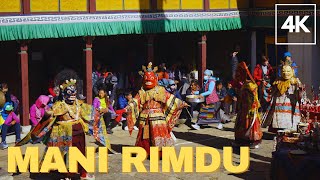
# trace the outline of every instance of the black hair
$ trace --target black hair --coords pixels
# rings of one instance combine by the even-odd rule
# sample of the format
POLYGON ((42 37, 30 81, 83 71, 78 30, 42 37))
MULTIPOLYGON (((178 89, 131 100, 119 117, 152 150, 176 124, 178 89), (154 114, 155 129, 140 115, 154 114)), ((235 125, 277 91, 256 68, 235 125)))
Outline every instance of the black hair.
POLYGON ((101 91, 107 92, 106 91, 106 87, 104 85, 100 85, 98 88, 98 92, 101 91))
POLYGON ((194 84, 199 85, 199 84, 198 80, 194 79, 193 81, 192 79, 190 84, 194 84))
POLYGON ((218 81, 217 80, 216 85, 221 85, 219 84, 223 85, 222 81, 218 81))
POLYGON ((127 96, 131 94, 132 96, 132 91, 128 90, 125 90, 124 92, 124 96, 127 96))

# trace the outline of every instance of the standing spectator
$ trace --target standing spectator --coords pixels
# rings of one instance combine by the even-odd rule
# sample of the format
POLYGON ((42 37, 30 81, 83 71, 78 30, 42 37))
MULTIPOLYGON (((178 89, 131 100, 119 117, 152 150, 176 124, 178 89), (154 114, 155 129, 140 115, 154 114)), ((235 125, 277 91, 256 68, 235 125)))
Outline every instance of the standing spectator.
POLYGON ((261 105, 262 111, 264 111, 267 109, 268 105, 268 104, 264 98, 263 97, 264 91, 266 90, 266 86, 271 83, 271 77, 273 74, 273 70, 270 64, 269 65, 269 60, 266 56, 262 56, 262 62, 261 64, 257 64, 254 70, 254 79, 258 86, 258 95, 261 105))
POLYGON ((101 67, 102 67, 100 62, 96 62, 95 67, 95 68, 92 73, 92 85, 94 85, 100 77, 101 75, 101 67))
MULTIPOLYGON (((185 124, 190 127, 191 127, 193 115, 193 111, 196 110, 198 110, 199 112, 200 106, 198 103, 187 103, 191 106, 188 109, 190 114, 187 114, 184 112, 185 111, 187 110, 183 110, 183 113, 184 114, 186 114, 186 119, 186 123, 185 124), (190 116, 191 114, 191 118, 190 116)), ((186 96, 191 95, 199 95, 199 92, 200 88, 199 84, 197 80, 192 80, 190 84, 190 86, 187 90, 186 92, 186 96)))
POLYGON ((230 107, 231 105, 232 109, 231 115, 235 115, 236 113, 236 105, 237 99, 235 90, 232 86, 231 82, 228 82, 226 90, 227 90, 227 96, 225 97, 224 106, 225 104, 224 109, 226 114, 229 115, 230 113, 230 107))
POLYGON ((1 148, 4 149, 8 148, 8 146, 6 142, 6 138, 8 130, 10 126, 14 126, 15 130, 16 138, 16 143, 20 141, 20 130, 21 132, 20 120, 14 112, 13 113, 14 108, 11 102, 6 102, 1 112, 1 117, 4 121, 4 123, 2 126, 2 139, 1 148))
POLYGON ((35 127, 43 117, 45 113, 45 111, 49 109, 48 102, 49 104, 50 99, 49 97, 44 95, 40 95, 36 101, 35 104, 32 105, 30 109, 30 118, 32 127, 35 127))
POLYGON ((0 89, 5 95, 6 102, 8 102, 12 103, 14 108, 13 111, 16 113, 14 114, 19 114, 19 103, 20 103, 16 96, 12 95, 9 91, 8 85, 7 83, 3 83, 0 85, 0 89))
MULTIPOLYGON (((204 119, 210 121, 218 121, 219 124, 218 124, 217 128, 221 130, 223 129, 222 120, 220 114, 220 109, 221 103, 219 98, 216 92, 216 79, 213 75, 213 71, 208 69, 204 71, 204 82, 203 86, 204 88, 204 92, 199 95, 204 98, 205 98, 205 103, 202 108, 201 108, 199 113, 198 120, 199 122, 199 119, 204 119)), ((196 124, 191 126, 195 129, 199 131, 200 127, 197 123, 196 123, 196 124)))
MULTIPOLYGON (((116 121, 119 122, 121 121, 122 117, 126 117, 127 115, 127 110, 125 109, 128 105, 128 103, 132 101, 132 92, 127 90, 123 93, 125 94, 120 95, 118 99, 118 106, 116 111, 117 117, 116 116, 116 121)), ((123 128, 124 130, 128 130, 127 122, 125 121, 123 121, 123 128)), ((135 125, 134 128, 135 130, 139 130, 138 129, 135 125)))
POLYGON ((239 51, 240 53, 240 45, 236 44, 234 48, 234 51, 231 56, 232 57, 231 60, 232 78, 235 79, 235 73, 239 62, 238 55, 239 51))
POLYGON ((223 103, 227 94, 226 88, 224 87, 223 86, 222 82, 220 81, 218 81, 216 87, 216 91, 220 101, 221 102, 223 103))
POLYGON ((230 120, 228 116, 226 116, 223 108, 225 107, 225 104, 224 104, 227 94, 226 88, 223 85, 221 81, 218 81, 216 87, 216 92, 218 96, 219 100, 221 104, 220 108, 218 112, 219 114, 220 112, 221 121, 226 123, 227 122, 231 121, 230 120))

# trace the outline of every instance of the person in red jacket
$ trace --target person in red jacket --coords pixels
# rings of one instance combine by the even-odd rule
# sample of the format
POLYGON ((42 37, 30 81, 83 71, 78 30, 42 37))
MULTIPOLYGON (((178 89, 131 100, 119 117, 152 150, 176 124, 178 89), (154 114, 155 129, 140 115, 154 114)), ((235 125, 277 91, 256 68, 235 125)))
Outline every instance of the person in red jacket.
POLYGON ((269 84, 273 75, 273 69, 269 63, 269 59, 265 56, 262 56, 262 62, 261 64, 257 64, 254 70, 254 79, 258 86, 259 87, 258 94, 261 105, 263 111, 265 111, 267 107, 267 103, 263 98, 263 93, 266 85, 267 86, 269 84))

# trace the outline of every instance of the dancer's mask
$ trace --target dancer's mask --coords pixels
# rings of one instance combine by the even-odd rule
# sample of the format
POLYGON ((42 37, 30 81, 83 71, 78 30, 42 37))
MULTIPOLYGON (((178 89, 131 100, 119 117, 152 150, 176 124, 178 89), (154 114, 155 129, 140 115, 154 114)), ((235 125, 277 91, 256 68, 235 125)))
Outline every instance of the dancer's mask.
POLYGON ((60 86, 61 91, 62 93, 63 99, 64 99, 66 103, 71 104, 73 104, 76 99, 77 92, 76 85, 76 80, 74 79, 69 79, 71 80, 67 80, 61 85, 60 86))
POLYGON ((144 71, 140 71, 139 73, 142 77, 143 75, 143 88, 147 90, 150 89, 154 88, 158 83, 158 79, 156 75, 156 72, 158 68, 156 67, 155 66, 152 70, 152 63, 150 62, 147 67, 143 66, 142 65, 142 69, 144 71))

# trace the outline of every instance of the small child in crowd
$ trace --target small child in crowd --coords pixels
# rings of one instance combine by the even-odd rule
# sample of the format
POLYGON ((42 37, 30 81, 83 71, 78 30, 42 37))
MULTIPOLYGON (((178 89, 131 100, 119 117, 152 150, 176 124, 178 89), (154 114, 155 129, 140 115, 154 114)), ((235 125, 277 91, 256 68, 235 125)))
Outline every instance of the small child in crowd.
MULTIPOLYGON (((123 94, 119 96, 118 101, 118 106, 116 111, 117 117, 116 116, 116 121, 119 122, 121 121, 121 119, 126 117, 126 112, 127 112, 126 108, 128 105, 132 100, 132 92, 128 90, 126 90, 123 94)), ((122 127, 124 130, 128 130, 127 122, 125 121, 123 121, 123 125, 122 127)), ((134 128, 135 130, 139 130, 138 129, 135 125, 134 128)))
POLYGON ((21 128, 20 124, 20 120, 16 114, 14 112, 14 108, 12 104, 13 103, 7 102, 2 109, 0 117, 4 123, 2 125, 2 139, 1 148, 3 149, 7 149, 8 147, 6 140, 7 133, 10 126, 14 126, 16 138, 16 143, 20 141, 21 139, 20 134, 21 128))
POLYGON ((224 105, 225 113, 229 115, 230 113, 232 114, 230 115, 235 115, 236 113, 236 108, 237 96, 235 90, 232 86, 231 82, 228 82, 227 87, 227 96, 226 96, 224 105), (232 111, 231 113, 230 111, 230 106, 232 107, 232 111))

